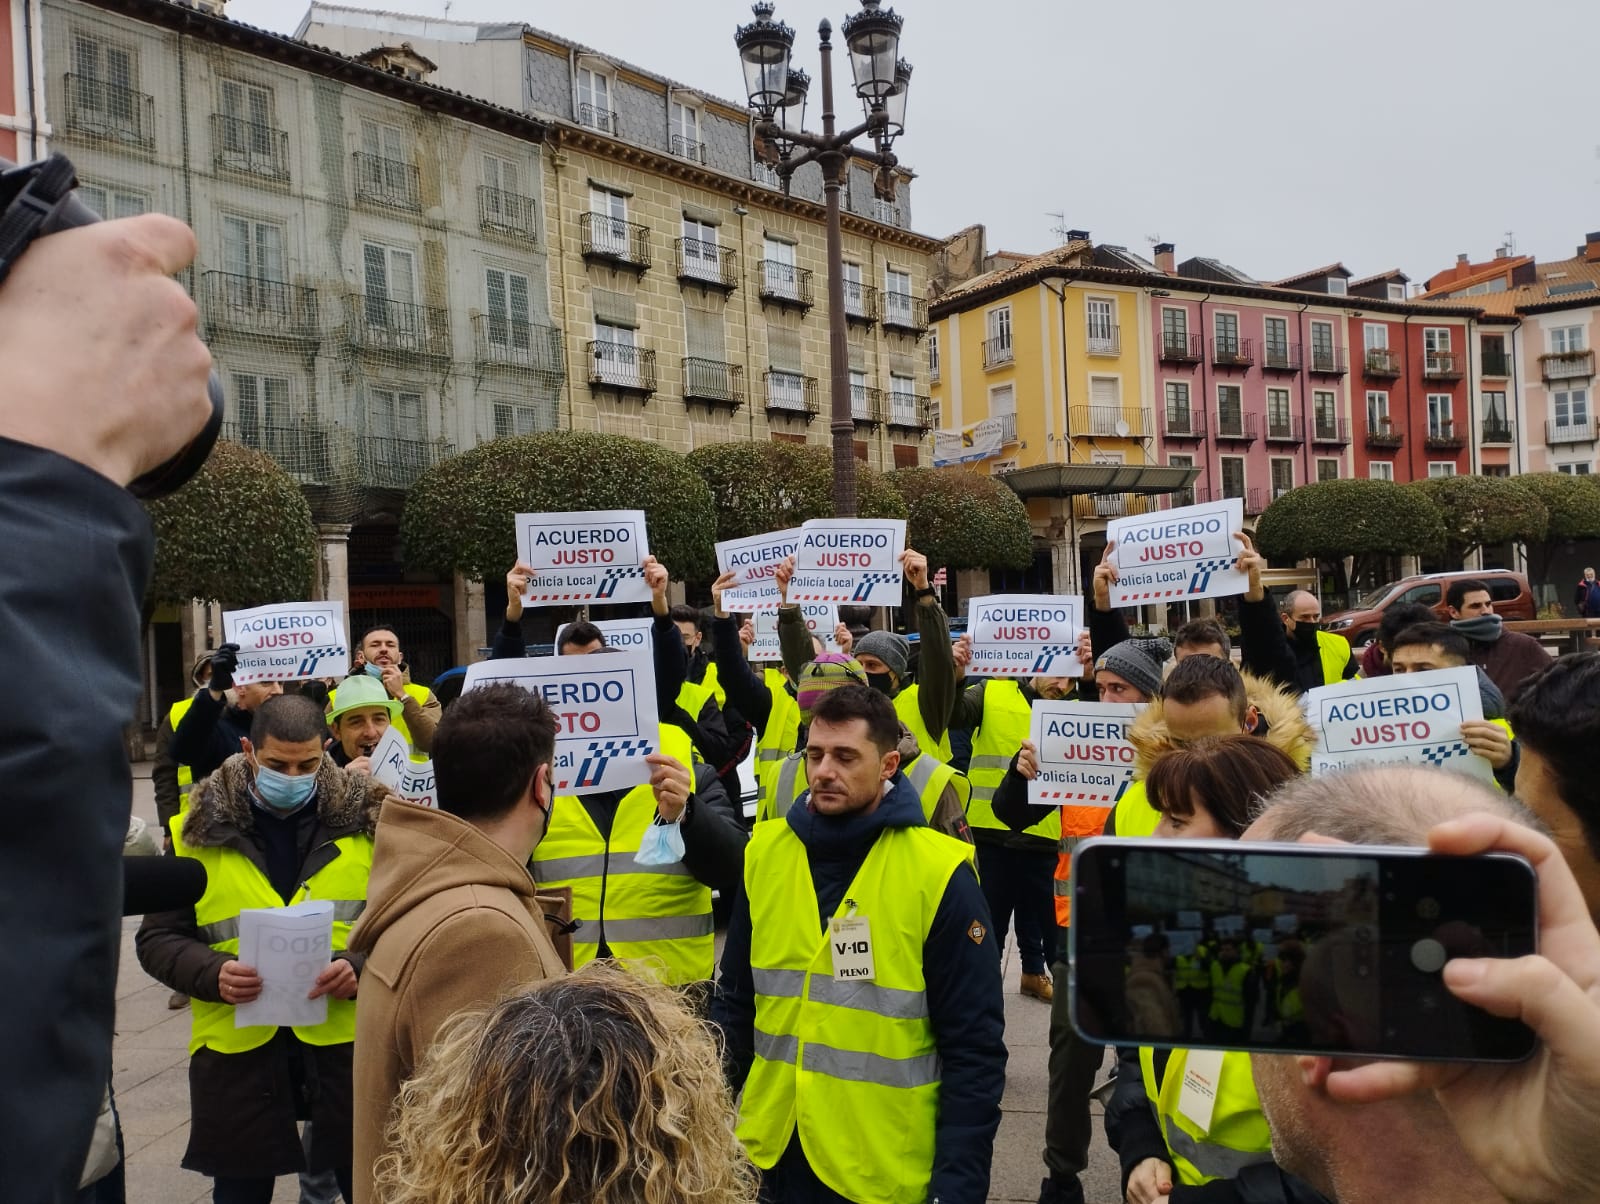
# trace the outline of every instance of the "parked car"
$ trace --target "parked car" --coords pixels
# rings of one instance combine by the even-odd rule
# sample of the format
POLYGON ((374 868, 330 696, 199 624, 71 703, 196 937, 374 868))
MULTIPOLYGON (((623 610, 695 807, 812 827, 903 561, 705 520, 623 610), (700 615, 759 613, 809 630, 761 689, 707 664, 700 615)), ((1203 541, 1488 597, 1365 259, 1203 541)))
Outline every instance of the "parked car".
POLYGON ((1344 637, 1356 648, 1362 648, 1375 637, 1384 611, 1388 606, 1405 603, 1416 603, 1431 606, 1442 621, 1448 621, 1446 595, 1452 583, 1458 580, 1482 580, 1489 588, 1494 610, 1507 620, 1531 620, 1536 618, 1536 604, 1524 574, 1503 570, 1486 570, 1439 573, 1410 576, 1368 592, 1357 607, 1323 616, 1326 630, 1344 637))

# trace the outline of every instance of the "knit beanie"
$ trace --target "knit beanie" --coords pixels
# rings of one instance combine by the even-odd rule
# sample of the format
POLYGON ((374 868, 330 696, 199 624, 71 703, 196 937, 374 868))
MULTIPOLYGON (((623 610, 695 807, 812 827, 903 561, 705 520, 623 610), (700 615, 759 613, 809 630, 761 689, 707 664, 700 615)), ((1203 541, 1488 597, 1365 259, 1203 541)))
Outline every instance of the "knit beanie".
POLYGON ((1127 639, 1103 653, 1095 663, 1095 670, 1107 670, 1121 677, 1147 696, 1153 697, 1160 692, 1163 666, 1172 653, 1171 643, 1163 638, 1127 639))
POLYGON ((802 721, 809 723, 812 711, 827 692, 840 686, 852 684, 867 686, 867 677, 859 662, 841 653, 823 652, 802 668, 796 686, 796 700, 800 710, 802 721))
POLYGON ((907 676, 910 652, 910 642, 906 637, 890 631, 873 630, 854 643, 854 650, 857 655, 870 655, 880 660, 896 678, 902 680, 907 676))

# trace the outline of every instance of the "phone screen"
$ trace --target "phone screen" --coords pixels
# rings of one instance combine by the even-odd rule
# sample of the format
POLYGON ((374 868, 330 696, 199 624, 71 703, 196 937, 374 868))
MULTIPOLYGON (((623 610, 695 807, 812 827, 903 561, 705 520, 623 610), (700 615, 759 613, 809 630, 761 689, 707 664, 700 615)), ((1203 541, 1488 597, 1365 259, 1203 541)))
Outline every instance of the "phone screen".
POLYGON ((1537 932, 1536 879, 1528 862, 1513 856, 1441 857, 1414 850, 1200 841, 1116 840, 1085 842, 1075 857, 1071 962, 1073 1022, 1088 1038, 1112 1043, 1443 1059, 1516 1060, 1532 1053, 1534 1036, 1519 1022, 1500 1019, 1459 1002, 1443 985, 1439 971, 1454 957, 1515 957, 1534 952, 1537 932))

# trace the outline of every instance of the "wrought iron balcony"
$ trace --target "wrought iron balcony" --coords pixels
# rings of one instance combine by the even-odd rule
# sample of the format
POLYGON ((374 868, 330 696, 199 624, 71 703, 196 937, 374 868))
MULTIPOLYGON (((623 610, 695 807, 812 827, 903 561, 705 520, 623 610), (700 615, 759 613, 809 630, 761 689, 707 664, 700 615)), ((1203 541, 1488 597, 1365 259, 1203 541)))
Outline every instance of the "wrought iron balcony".
POLYGON ((1424 446, 1430 450, 1460 450, 1466 446, 1467 440, 1465 433, 1457 429, 1452 421, 1430 425, 1424 439, 1424 446))
POLYGON ((706 163, 706 151, 704 142, 691 139, 683 135, 673 134, 670 140, 671 152, 674 156, 702 164, 706 163))
POLYGON ((1504 351, 1497 352, 1485 351, 1482 358, 1482 376, 1489 378, 1509 378, 1511 374, 1511 357, 1504 351))
POLYGON ((609 134, 616 134, 616 112, 588 103, 580 103, 577 107, 577 121, 580 125, 609 134))
POLYGON ((819 414, 817 378, 785 371, 770 370, 762 375, 766 410, 769 415, 780 414, 792 417, 802 417, 809 423, 819 414))
POLYGON ((715 243, 691 238, 680 238, 675 241, 677 260, 677 275, 680 282, 718 289, 726 293, 733 291, 738 283, 738 252, 715 243))
POLYGON ((565 379, 564 347, 561 331, 556 327, 531 323, 493 314, 479 314, 472 317, 477 365, 518 369, 531 373, 552 385, 565 379))
POLYGON ((317 290, 274 281, 264 281, 252 277, 211 271, 200 274, 200 298, 207 329, 213 331, 229 330, 313 343, 320 338, 317 290))
POLYGON ((1254 363, 1253 341, 1248 338, 1215 338, 1211 340, 1212 354, 1212 365, 1219 367, 1247 368, 1254 363))
POLYGON ((1486 445, 1508 445, 1514 443, 1514 430, 1513 425, 1509 420, 1493 419, 1486 419, 1482 422, 1481 431, 1481 442, 1486 445))
POLYGON ((1162 413, 1162 433, 1164 438, 1171 441, 1203 440, 1206 433, 1205 414, 1203 410, 1193 407, 1176 407, 1168 405, 1162 413))
POLYGON ((1327 376, 1344 376, 1347 371, 1346 352, 1344 348, 1315 346, 1310 350, 1307 366, 1309 374, 1327 376))
POLYGON ((1199 496, 1201 490, 1191 487, 1173 491, 1171 494, 1155 496, 1152 500, 1153 505, 1160 509, 1173 509, 1185 507, 1196 504, 1201 500, 1199 496))
POLYGON ((1302 346, 1297 343, 1277 342, 1269 340, 1263 343, 1262 367, 1264 371, 1281 372, 1298 372, 1302 365, 1302 346))
POLYGON ((399 490, 409 489, 425 471, 441 461, 455 454, 455 445, 441 440, 420 440, 370 435, 357 440, 358 480, 371 488, 399 490))
POLYGON ((850 388, 852 417, 857 426, 874 429, 883 423, 883 392, 879 389, 862 385, 852 384, 850 388))
POLYGON ((269 455, 302 485, 325 485, 333 483, 335 465, 340 458, 337 453, 338 435, 350 433, 327 424, 309 421, 260 422, 256 417, 241 417, 239 421, 224 424, 220 437, 269 455))
POLYGON ((994 416, 1000 418, 1002 437, 1002 446, 1007 446, 1017 444, 1018 440, 1016 422, 1016 416, 1013 412, 994 416))
POLYGON ((1141 515, 1155 508, 1154 499, 1146 495, 1122 493, 1077 495, 1073 499, 1074 517, 1086 519, 1102 518, 1107 519, 1141 515))
POLYGON ((224 114, 214 112, 211 116, 213 160, 217 169, 281 180, 289 179, 287 131, 224 114))
POLYGON ((1540 357, 1541 376, 1546 383, 1594 377, 1595 373, 1595 354, 1592 349, 1549 354, 1540 357))
POLYGON ((926 300, 911 294, 891 291, 885 291, 882 295, 882 323, 885 329, 911 333, 919 336, 928 330, 928 313, 926 300))
POLYGON ((1086 336, 1086 353, 1091 356, 1116 356, 1121 354, 1120 326, 1113 325, 1108 328, 1104 326, 1089 331, 1086 336))
POLYGON ((530 242, 537 240, 537 203, 535 199, 480 184, 478 191, 480 226, 484 231, 507 235, 530 242))
POLYGON ((1381 422, 1377 427, 1369 427, 1366 433, 1366 445, 1370 448, 1394 449, 1403 446, 1405 437, 1403 428, 1390 422, 1381 422))
POLYGON ((1292 414, 1284 415, 1274 415, 1268 412, 1266 424, 1266 442, 1285 445, 1300 445, 1304 443, 1303 425, 1300 416, 1292 414))
POLYGON ((682 394, 686 403, 696 401, 711 406, 723 406, 732 411, 742 407, 746 399, 743 368, 739 365, 697 357, 687 357, 682 360, 682 394))
POLYGON ((1562 422, 1555 419, 1546 420, 1546 443, 1550 445, 1582 443, 1592 443, 1596 441, 1596 423, 1593 417, 1562 422))
POLYGON ((1397 351, 1387 348, 1376 348, 1365 351, 1364 374, 1367 378, 1382 379, 1391 379, 1401 377, 1403 370, 1402 359, 1397 351))
POLYGON ((1251 413, 1245 413, 1229 409, 1221 409, 1215 413, 1214 438, 1220 442, 1237 442, 1252 444, 1258 439, 1257 415, 1251 413))
POLYGON ((415 164, 357 151, 354 155, 355 193, 357 199, 381 206, 411 210, 420 210, 420 175, 415 164))
POLYGON ((351 293, 346 296, 346 337, 352 347, 362 351, 405 358, 449 359, 451 355, 449 312, 445 308, 419 305, 392 300, 373 294, 351 293))
POLYGON ((1134 406, 1071 406, 1071 437, 1147 438, 1151 433, 1150 413, 1134 406))
POLYGON ((1461 379, 1464 374, 1464 369, 1461 357, 1453 353, 1443 352, 1425 353, 1423 376, 1424 380, 1452 381, 1461 379))
POLYGON ((588 381, 592 391, 614 390, 648 397, 656 391, 657 381, 654 351, 629 344, 604 340, 590 340, 587 344, 589 366, 588 381))
POLYGON ((1260 515, 1264 510, 1268 502, 1268 491, 1259 487, 1253 487, 1242 490, 1235 489, 1231 490, 1225 487, 1222 496, 1227 497, 1240 496, 1244 502, 1244 512, 1248 515, 1260 515))
POLYGON ((989 338, 983 342, 983 366, 987 369, 1010 364, 1014 361, 1014 351, 1011 338, 989 338))
POLYGON ((785 262, 767 259, 758 262, 759 280, 759 295, 762 301, 803 312, 809 310, 813 304, 811 283, 812 271, 785 262))
POLYGON ((66 125, 74 134, 148 148, 154 145, 154 116, 152 96, 79 74, 66 74, 65 81, 67 106, 66 125))
POLYGON ((879 292, 874 286, 863 284, 857 281, 847 279, 843 282, 844 300, 844 311, 847 321, 870 326, 877 322, 879 317, 879 292))
POLYGON ((1199 363, 1204 357, 1204 341, 1202 335, 1171 332, 1163 332, 1160 353, 1160 361, 1166 363, 1199 363))
POLYGON ((581 242, 581 254, 587 260, 627 267, 642 273, 651 266, 650 231, 647 227, 595 212, 580 214, 581 242))
POLYGON ((914 430, 925 433, 933 429, 932 402, 928 396, 890 390, 887 426, 891 429, 914 430))
POLYGON ((1317 444, 1345 446, 1352 442, 1345 419, 1338 416, 1314 416, 1312 427, 1312 443, 1317 444))

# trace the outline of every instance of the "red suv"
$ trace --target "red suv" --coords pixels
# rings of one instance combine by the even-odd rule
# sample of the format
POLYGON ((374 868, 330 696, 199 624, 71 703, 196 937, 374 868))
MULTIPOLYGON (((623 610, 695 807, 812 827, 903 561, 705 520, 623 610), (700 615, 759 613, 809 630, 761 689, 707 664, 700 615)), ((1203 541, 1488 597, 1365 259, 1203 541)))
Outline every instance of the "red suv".
POLYGON ((1448 621, 1446 598, 1450 585, 1459 580, 1481 581, 1489 587, 1494 611, 1507 620, 1533 620, 1536 616, 1536 606, 1525 575, 1505 570, 1485 570, 1426 574, 1408 577, 1382 586, 1366 594, 1357 607, 1324 616, 1324 627, 1327 631, 1343 636, 1356 648, 1362 648, 1375 637, 1384 610, 1394 604, 1415 603, 1431 606, 1443 621, 1448 621))

